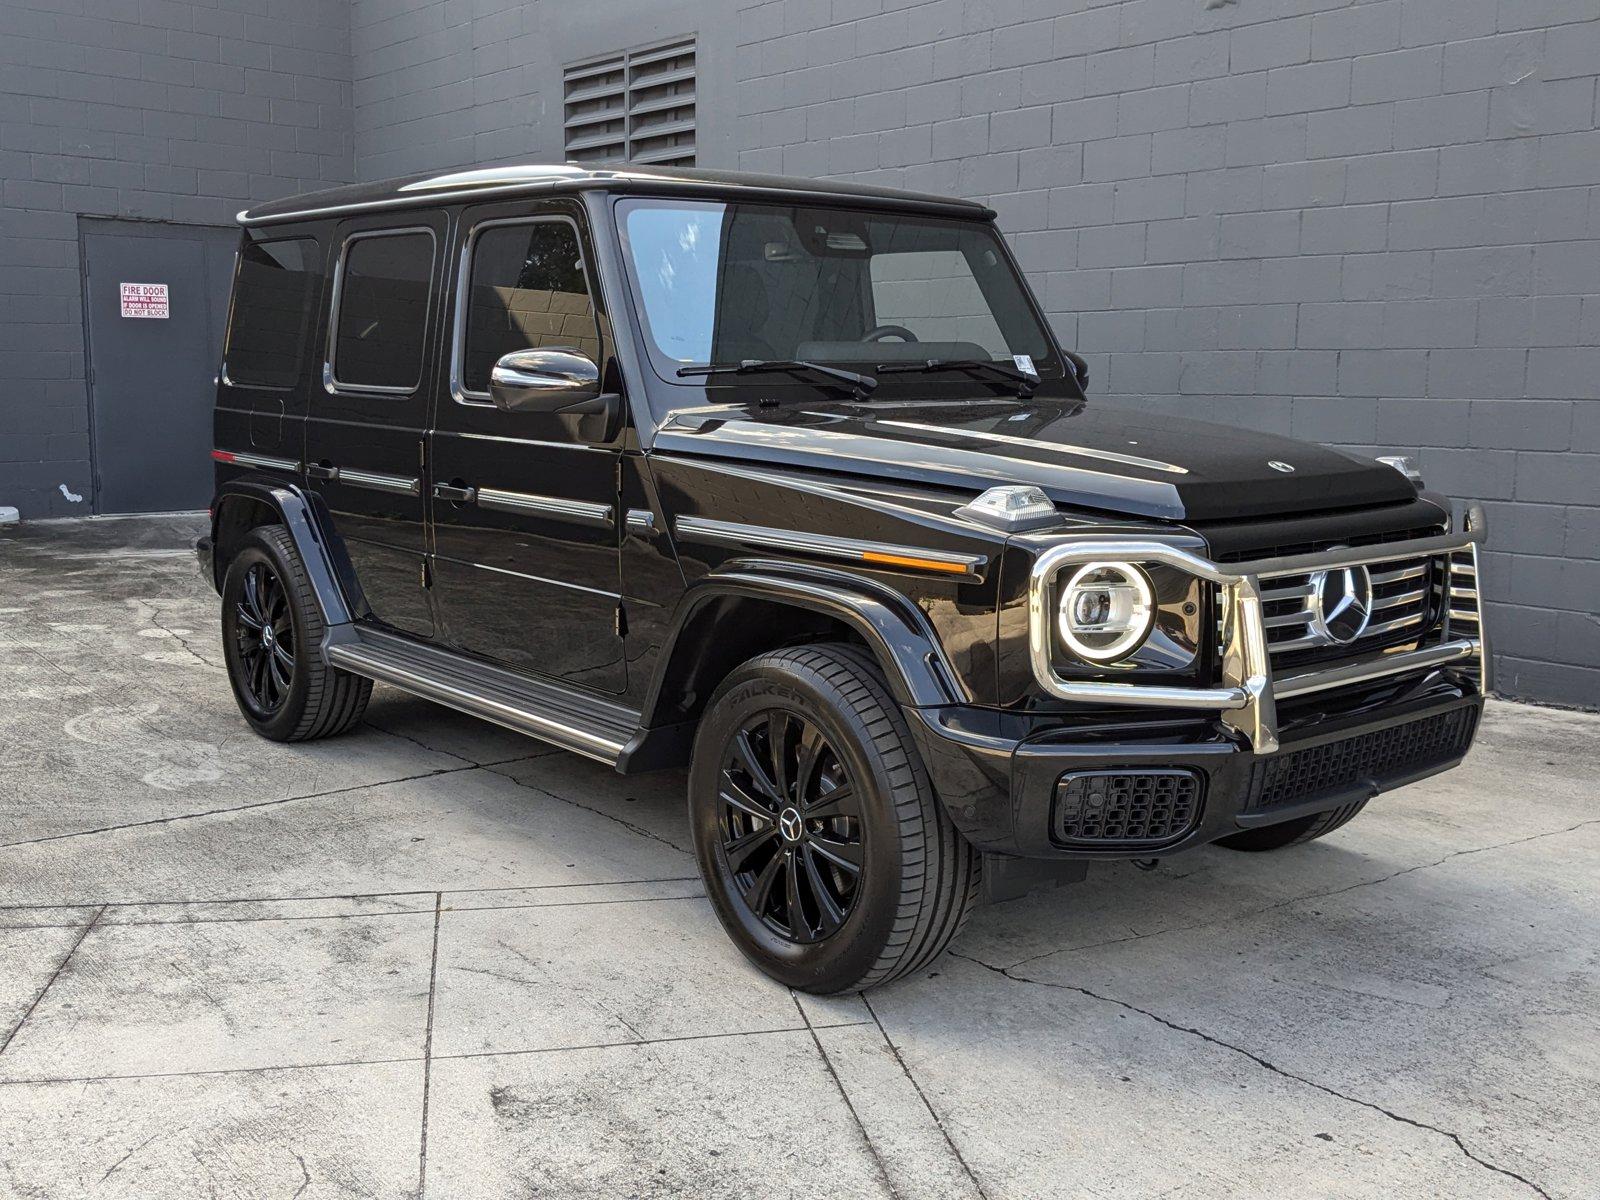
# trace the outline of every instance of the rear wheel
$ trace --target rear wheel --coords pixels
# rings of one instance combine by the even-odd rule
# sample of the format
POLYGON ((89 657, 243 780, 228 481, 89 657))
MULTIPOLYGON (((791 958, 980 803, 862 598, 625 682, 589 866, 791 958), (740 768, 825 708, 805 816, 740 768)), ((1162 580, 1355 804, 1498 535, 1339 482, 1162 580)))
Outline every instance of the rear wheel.
POLYGON ((222 590, 222 634, 229 679, 242 714, 256 732, 276 742, 311 740, 343 733, 360 721, 370 696, 371 681, 333 668, 321 660, 320 646, 325 630, 321 612, 292 539, 283 525, 252 529, 228 566, 222 590))
POLYGON ((1218 840, 1217 845, 1236 850, 1258 852, 1274 850, 1311 841, 1324 836, 1339 828, 1361 812, 1368 801, 1362 800, 1329 811, 1278 824, 1243 831, 1218 840))
POLYGON ((765 654, 737 668, 715 693, 698 732, 690 777, 690 818, 700 869, 716 912, 728 934, 753 963, 783 984, 820 994, 865 989, 922 968, 939 955, 962 928, 978 895, 978 856, 953 827, 934 794, 901 715, 871 659, 850 647, 822 644, 765 654))

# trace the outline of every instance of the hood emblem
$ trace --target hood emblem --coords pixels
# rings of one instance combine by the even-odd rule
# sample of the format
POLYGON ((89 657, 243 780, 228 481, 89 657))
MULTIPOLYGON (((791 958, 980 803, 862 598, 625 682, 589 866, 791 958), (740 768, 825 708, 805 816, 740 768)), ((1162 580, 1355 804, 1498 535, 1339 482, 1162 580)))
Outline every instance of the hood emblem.
POLYGON ((1366 567, 1360 565, 1317 571, 1311 575, 1310 582, 1313 593, 1310 599, 1313 632, 1329 644, 1346 645, 1358 639, 1367 628, 1371 614, 1373 600, 1370 576, 1366 567))
POLYGON ((1281 473, 1294 473, 1295 467, 1291 464, 1278 460, 1269 460, 1267 465, 1272 469, 1281 473))

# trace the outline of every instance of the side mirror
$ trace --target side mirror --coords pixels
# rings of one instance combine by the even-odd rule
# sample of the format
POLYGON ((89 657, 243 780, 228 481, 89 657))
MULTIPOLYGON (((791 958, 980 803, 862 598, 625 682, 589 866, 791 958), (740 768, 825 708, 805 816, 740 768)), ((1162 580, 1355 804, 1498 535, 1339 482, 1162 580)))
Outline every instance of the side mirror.
POLYGON ((553 347, 512 352, 501 357, 491 371, 490 393, 493 404, 502 411, 552 413, 588 411, 601 394, 599 367, 592 359, 577 350, 553 347))

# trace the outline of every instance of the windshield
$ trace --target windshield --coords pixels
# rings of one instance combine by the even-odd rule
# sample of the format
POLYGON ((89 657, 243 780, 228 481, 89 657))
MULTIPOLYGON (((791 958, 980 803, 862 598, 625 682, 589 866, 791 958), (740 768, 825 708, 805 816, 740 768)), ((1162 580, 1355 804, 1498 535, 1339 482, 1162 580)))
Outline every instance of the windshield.
MULTIPOLYGON (((1001 363, 1010 369, 1049 374, 1057 367, 1045 332, 991 225, 901 213, 743 203, 627 199, 618 203, 619 233, 656 372, 675 383, 682 368, 778 359, 829 363, 869 372, 878 364, 957 360, 1001 363)), ((818 386, 804 374, 763 376, 763 384, 818 386)))

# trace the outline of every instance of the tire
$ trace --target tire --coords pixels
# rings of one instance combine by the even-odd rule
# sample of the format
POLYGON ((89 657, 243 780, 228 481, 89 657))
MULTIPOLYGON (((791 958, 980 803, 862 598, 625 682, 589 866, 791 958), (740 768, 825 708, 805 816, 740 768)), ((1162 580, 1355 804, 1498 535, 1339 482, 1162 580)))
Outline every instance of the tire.
POLYGON ((229 679, 242 715, 258 735, 283 742, 315 740, 347 732, 362 718, 371 694, 372 681, 331 667, 319 655, 326 626, 296 547, 284 526, 270 525, 251 530, 227 567, 222 590, 222 638, 229 679))
POLYGON ((689 816, 700 870, 719 920, 739 949, 762 971, 787 986, 819 994, 865 990, 921 969, 933 961, 959 933, 978 900, 980 857, 954 828, 935 794, 903 718, 871 657, 850 647, 826 643, 764 654, 736 668, 716 690, 697 732, 689 779, 689 816), (785 748, 781 772, 771 754, 775 744, 785 748))
POLYGON ((1364 809, 1368 801, 1364 799, 1335 809, 1282 823, 1244 831, 1219 839, 1215 844, 1234 850, 1253 852, 1271 851, 1312 841, 1339 829, 1364 809))

